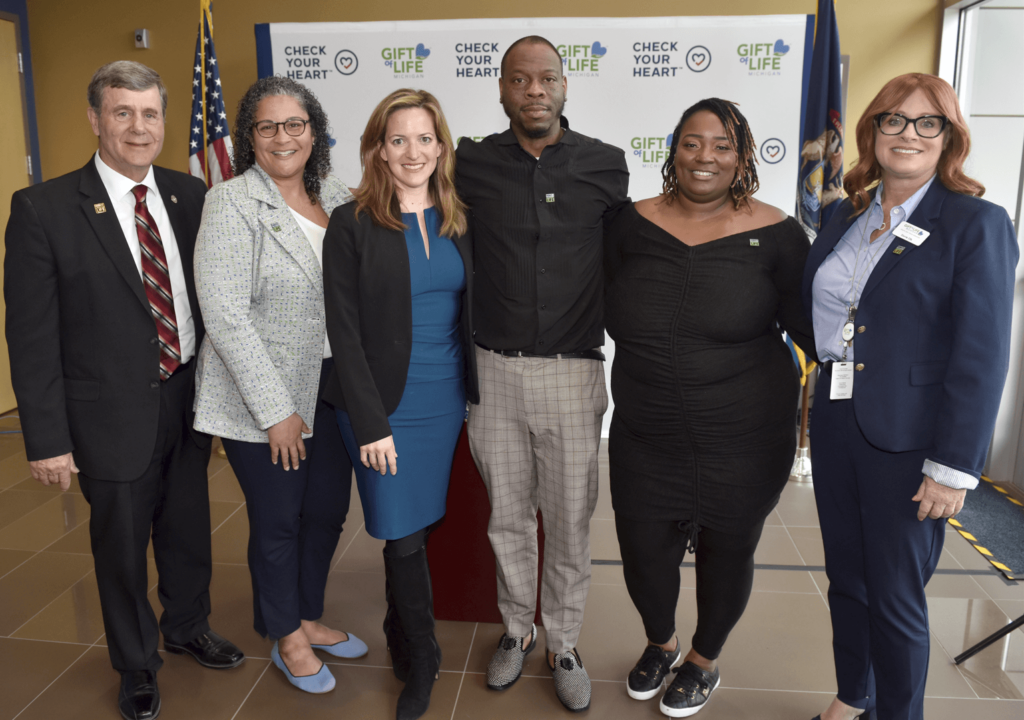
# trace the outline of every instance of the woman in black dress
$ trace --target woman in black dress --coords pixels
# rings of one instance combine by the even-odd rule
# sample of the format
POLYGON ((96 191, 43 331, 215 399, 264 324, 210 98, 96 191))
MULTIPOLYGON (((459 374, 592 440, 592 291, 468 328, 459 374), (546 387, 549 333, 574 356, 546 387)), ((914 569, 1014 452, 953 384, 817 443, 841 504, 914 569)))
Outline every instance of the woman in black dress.
POLYGON ((627 589, 644 622, 648 646, 628 678, 628 695, 641 701, 656 696, 681 655, 674 622, 679 590, 679 567, 687 551, 695 553, 698 618, 690 649, 659 706, 663 714, 683 718, 699 711, 720 681, 716 659, 749 600, 753 577, 753 557, 766 518, 778 501, 794 458, 798 376, 778 324, 804 349, 815 347, 800 301, 800 281, 809 243, 799 224, 780 210, 752 198, 758 187, 754 155, 756 148, 745 118, 731 102, 708 98, 687 109, 673 134, 675 143, 663 167, 663 194, 627 207, 608 230, 606 326, 616 345, 611 385, 615 404, 609 443, 612 497, 627 589))

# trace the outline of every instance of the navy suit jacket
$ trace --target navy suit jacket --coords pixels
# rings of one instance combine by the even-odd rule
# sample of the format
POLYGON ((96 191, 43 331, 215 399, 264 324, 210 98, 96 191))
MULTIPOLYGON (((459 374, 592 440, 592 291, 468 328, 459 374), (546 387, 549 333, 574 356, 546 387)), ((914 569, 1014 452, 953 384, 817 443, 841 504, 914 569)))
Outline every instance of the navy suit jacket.
MULTIPOLYGON (((856 325, 865 329, 855 335, 855 362, 864 368, 854 372, 854 413, 861 431, 871 444, 888 452, 928 449, 930 460, 978 477, 984 465, 1008 367, 1015 270, 1019 254, 1014 229, 1004 209, 982 199, 949 191, 937 177, 908 221, 931 234, 919 247, 896 237, 868 278, 856 313, 856 325)), ((853 223, 851 201, 846 200, 812 245, 804 272, 803 297, 806 314, 811 315, 812 283, 817 270, 853 223)))

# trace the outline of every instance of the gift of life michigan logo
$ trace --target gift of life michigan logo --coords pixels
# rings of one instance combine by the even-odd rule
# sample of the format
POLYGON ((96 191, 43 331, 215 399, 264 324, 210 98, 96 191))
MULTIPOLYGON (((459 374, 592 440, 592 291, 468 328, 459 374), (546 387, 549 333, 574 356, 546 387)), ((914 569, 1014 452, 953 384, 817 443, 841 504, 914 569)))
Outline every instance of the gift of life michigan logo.
POLYGON ((460 42, 455 44, 456 70, 456 77, 474 78, 479 77, 500 77, 500 67, 501 53, 498 42, 460 42))
POLYGON ((431 52, 423 43, 419 43, 414 47, 386 47, 382 49, 381 54, 385 65, 392 70, 395 78, 424 78, 424 62, 430 56, 431 52))
POLYGON ((670 132, 667 136, 635 137, 631 139, 630 144, 634 156, 638 158, 642 168, 653 168, 660 169, 668 157, 672 148, 673 136, 670 132))
POLYGON ((606 55, 608 48, 602 45, 600 41, 596 41, 589 45, 584 44, 578 45, 556 45, 557 49, 562 58, 564 75, 568 77, 595 77, 599 75, 599 60, 606 55))
POLYGON ((636 42, 632 45, 634 65, 633 72, 633 77, 675 77, 677 72, 682 69, 677 63, 674 53, 678 53, 678 41, 647 41, 645 42, 636 42))
POLYGON ((745 64, 749 76, 771 76, 780 75, 783 68, 783 58, 789 52, 790 48, 781 38, 771 43, 758 43, 740 44, 737 49, 740 63, 745 64))

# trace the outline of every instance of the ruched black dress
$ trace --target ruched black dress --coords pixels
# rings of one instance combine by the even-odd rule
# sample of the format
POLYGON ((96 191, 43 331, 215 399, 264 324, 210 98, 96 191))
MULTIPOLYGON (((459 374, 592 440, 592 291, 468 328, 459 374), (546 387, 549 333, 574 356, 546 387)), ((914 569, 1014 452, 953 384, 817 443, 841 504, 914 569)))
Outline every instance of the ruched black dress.
POLYGON ((811 328, 801 308, 800 282, 810 243, 794 218, 690 247, 642 216, 632 204, 610 226, 607 235, 606 327, 616 346, 611 381, 615 406, 610 433, 609 450, 612 502, 617 515, 638 520, 669 520, 724 532, 746 532, 773 509, 788 478, 795 451, 795 418, 800 385, 792 355, 782 339, 777 323, 803 348, 814 348, 811 328))

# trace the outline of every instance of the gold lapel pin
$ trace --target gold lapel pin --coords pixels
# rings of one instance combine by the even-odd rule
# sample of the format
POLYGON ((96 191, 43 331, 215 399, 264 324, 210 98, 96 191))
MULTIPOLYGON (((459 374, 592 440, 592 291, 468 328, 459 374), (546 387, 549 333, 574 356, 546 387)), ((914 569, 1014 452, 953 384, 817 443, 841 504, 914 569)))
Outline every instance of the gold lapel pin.
POLYGON ((176 196, 175 195, 171 195, 171 202, 177 204, 178 202, 178 200, 176 196))
POLYGON ((898 255, 903 254, 901 253, 905 250, 905 246, 898 246, 894 249, 893 254, 898 255))
POLYGON ((102 214, 107 211, 105 203, 95 203, 94 206, 94 210, 96 214, 102 214))

